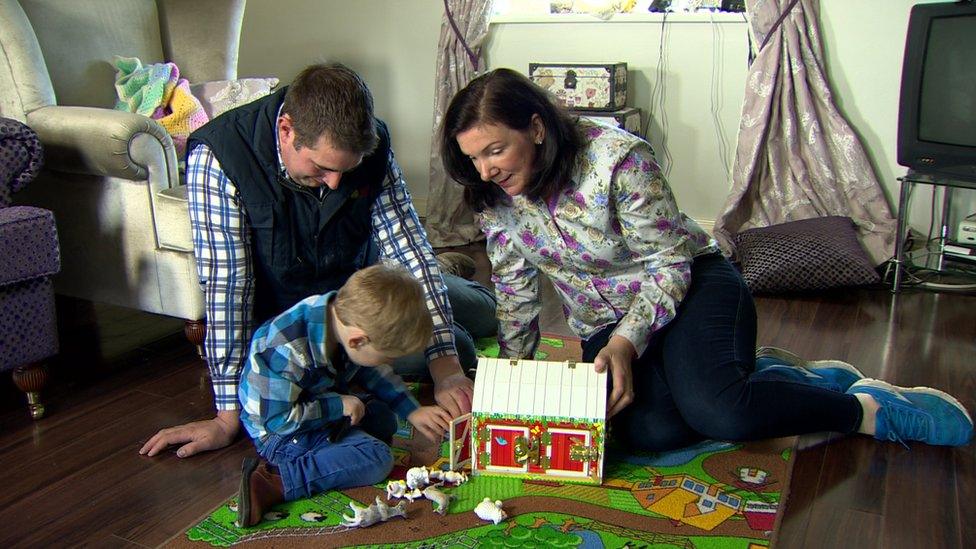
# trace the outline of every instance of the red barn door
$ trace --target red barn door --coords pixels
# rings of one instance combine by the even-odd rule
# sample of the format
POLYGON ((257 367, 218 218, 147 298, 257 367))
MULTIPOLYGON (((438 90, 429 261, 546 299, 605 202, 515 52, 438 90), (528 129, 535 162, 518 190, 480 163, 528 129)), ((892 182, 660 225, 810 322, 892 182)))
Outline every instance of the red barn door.
POLYGON ((563 429, 550 429, 551 440, 550 465, 549 471, 558 472, 562 474, 569 473, 578 473, 585 477, 588 473, 589 462, 570 459, 570 450, 573 446, 580 445, 588 447, 590 443, 590 433, 586 431, 563 429))
POLYGON ((524 465, 518 464, 515 459, 515 438, 520 437, 526 437, 529 431, 526 427, 503 425, 488 425, 489 440, 486 446, 490 454, 490 458, 487 469, 498 468, 525 470, 524 465))

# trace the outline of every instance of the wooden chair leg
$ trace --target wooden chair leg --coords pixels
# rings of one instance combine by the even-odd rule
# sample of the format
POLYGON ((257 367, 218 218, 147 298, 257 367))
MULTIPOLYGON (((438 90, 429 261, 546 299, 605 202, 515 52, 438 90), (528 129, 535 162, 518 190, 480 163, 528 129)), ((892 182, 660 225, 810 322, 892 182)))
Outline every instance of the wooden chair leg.
POLYGON ((48 370, 45 364, 39 362, 22 366, 15 368, 12 374, 13 380, 19 389, 26 393, 31 417, 35 420, 42 418, 45 414, 45 407, 40 398, 40 392, 44 387, 48 380, 48 370))
POLYGON ((199 357, 203 360, 205 357, 203 345, 205 334, 205 320, 185 320, 184 333, 188 340, 195 345, 199 357))

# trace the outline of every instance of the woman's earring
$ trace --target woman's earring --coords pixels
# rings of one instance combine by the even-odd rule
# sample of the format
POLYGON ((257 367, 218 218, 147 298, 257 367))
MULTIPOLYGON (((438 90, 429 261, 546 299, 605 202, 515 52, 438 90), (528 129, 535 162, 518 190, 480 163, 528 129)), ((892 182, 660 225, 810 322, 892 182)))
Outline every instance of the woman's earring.
POLYGON ((537 145, 541 145, 543 143, 543 139, 540 138, 535 141, 536 146, 537 145))

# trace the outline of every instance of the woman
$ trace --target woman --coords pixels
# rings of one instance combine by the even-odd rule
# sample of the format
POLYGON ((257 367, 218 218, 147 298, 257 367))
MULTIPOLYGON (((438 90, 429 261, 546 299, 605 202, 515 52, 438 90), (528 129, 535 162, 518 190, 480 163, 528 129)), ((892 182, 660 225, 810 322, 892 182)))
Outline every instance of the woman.
POLYGON ((465 201, 479 216, 491 261, 498 305, 499 341, 503 356, 533 356, 539 339, 539 272, 551 277, 571 327, 583 340, 583 359, 609 371, 612 385, 607 408, 616 435, 633 447, 657 451, 683 447, 705 438, 740 441, 822 431, 861 432, 885 440, 920 440, 931 444, 962 445, 971 439, 973 423, 965 409, 949 395, 929 388, 904 389, 864 377, 853 367, 841 362, 818 363, 817 368, 803 368, 803 361, 781 350, 767 350, 756 373, 756 311, 750 294, 741 277, 706 233, 679 209, 648 143, 622 130, 570 116, 522 74, 500 68, 475 79, 454 97, 444 117, 440 146, 447 174, 465 186, 465 201))

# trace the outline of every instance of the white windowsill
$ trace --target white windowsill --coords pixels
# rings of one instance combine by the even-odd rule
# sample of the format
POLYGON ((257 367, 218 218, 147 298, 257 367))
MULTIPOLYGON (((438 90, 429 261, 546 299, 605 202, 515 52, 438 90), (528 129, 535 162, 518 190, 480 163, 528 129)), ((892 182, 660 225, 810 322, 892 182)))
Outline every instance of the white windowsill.
POLYGON ((490 24, 552 23, 645 23, 649 22, 660 23, 664 20, 668 23, 703 23, 744 24, 746 21, 743 13, 711 13, 707 12, 697 13, 649 13, 635 13, 615 14, 609 19, 602 19, 596 16, 587 14, 517 14, 495 15, 491 17, 490 24))

